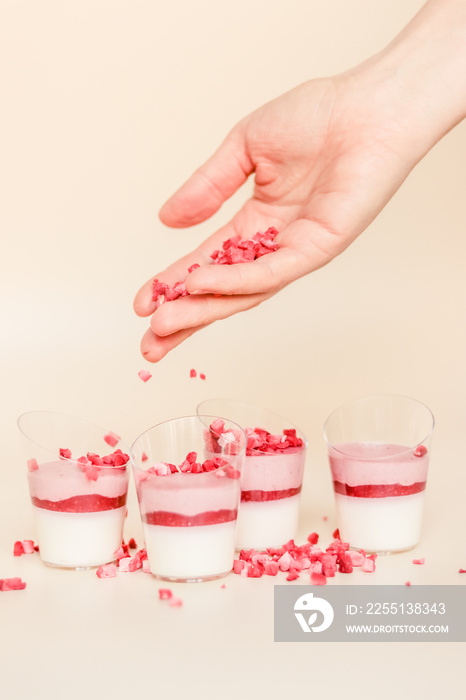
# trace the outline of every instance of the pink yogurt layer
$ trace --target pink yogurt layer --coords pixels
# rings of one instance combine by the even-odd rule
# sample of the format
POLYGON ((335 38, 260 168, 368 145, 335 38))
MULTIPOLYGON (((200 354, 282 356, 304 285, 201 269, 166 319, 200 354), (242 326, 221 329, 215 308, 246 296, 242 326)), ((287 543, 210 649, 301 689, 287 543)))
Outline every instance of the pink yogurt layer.
POLYGON ((128 481, 128 473, 126 469, 110 467, 100 467, 96 480, 89 480, 85 472, 73 463, 66 460, 60 460, 53 462, 40 464, 38 469, 28 473, 28 479, 31 501, 35 506, 49 510, 65 512, 93 512, 118 508, 126 504, 128 481))
POLYGON ((282 452, 272 453, 255 452, 251 455, 245 457, 241 482, 242 493, 241 501, 258 501, 277 500, 293 496, 299 493, 301 489, 305 459, 305 449, 301 447, 290 447, 282 452))
POLYGON ((372 443, 342 443, 329 448, 329 459, 335 491, 352 497, 379 498, 408 495, 424 491, 427 475, 429 456, 428 452, 417 457, 412 449, 403 445, 372 443))
POLYGON ((236 520, 238 506, 240 495, 240 485, 238 479, 232 479, 225 476, 218 476, 214 471, 201 473, 174 473, 168 476, 160 476, 153 474, 139 482, 137 490, 142 519, 149 524, 162 525, 174 527, 188 527, 226 522, 236 520))

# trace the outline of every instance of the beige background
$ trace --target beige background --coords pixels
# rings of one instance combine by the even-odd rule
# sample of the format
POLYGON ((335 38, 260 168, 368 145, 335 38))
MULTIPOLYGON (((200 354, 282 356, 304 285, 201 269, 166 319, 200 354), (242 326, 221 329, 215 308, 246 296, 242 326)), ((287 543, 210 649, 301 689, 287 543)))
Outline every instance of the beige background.
MULTIPOLYGON (((165 200, 216 147, 236 121, 257 106, 306 79, 343 71, 384 46, 423 3, 419 1, 328 0, 144 1, 48 1, 2 0, 0 24, 0 173, 2 252, 1 259, 1 418, 3 459, 0 466, 0 576, 24 575, 29 589, 0 597, 5 699, 40 697, 80 697, 112 686, 116 699, 133 689, 180 690, 180 674, 194 691, 233 697, 244 687, 276 693, 328 691, 336 664, 342 676, 365 677, 381 699, 393 695, 384 681, 399 665, 403 691, 429 694, 441 676, 445 697, 458 698, 460 645, 445 645, 440 672, 437 644, 411 645, 408 667, 405 645, 274 645, 271 639, 273 582, 232 580, 217 605, 218 586, 182 588, 184 610, 159 610, 154 581, 136 583, 122 577, 103 593, 103 582, 45 569, 38 560, 12 560, 12 542, 32 535, 29 505, 15 418, 24 410, 51 409, 85 417, 132 440, 144 429, 161 420, 194 412, 197 401, 216 396, 243 398, 271 408, 298 424, 310 441, 300 531, 329 533, 334 526, 332 496, 321 429, 329 411, 351 398, 381 392, 408 394, 430 405, 436 420, 423 541, 414 554, 427 557, 425 569, 412 571, 411 554, 383 560, 374 583, 461 583, 457 568, 466 568, 464 497, 465 372, 466 334, 464 307, 466 124, 461 124, 428 155, 373 224, 343 256, 255 310, 209 327, 152 368, 153 378, 145 385, 136 376, 146 365, 139 353, 139 341, 148 323, 132 313, 132 299, 140 284, 190 249, 229 218, 251 190, 248 184, 210 221, 186 231, 169 231, 158 222, 157 211, 165 200), (43 674, 50 661, 58 682, 51 691, 43 674), (188 379, 191 366, 207 375, 206 381, 188 379)), ((134 494, 128 522, 129 536, 140 533, 134 494)))

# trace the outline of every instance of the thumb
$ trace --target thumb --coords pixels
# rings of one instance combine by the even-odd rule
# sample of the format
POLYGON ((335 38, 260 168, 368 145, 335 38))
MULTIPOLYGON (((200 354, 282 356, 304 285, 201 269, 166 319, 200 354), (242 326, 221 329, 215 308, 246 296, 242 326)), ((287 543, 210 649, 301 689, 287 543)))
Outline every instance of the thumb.
POLYGON ((200 167, 163 206, 159 213, 161 221, 165 224, 172 227, 187 227, 202 222, 214 214, 220 207, 247 179, 254 169, 249 157, 246 152, 244 133, 243 129, 236 127, 228 136, 213 156, 200 167))

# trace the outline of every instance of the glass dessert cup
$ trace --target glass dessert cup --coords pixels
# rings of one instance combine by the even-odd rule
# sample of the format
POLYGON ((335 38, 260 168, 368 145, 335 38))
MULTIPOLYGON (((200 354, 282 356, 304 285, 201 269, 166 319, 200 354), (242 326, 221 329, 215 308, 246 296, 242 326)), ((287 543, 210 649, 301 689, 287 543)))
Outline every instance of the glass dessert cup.
POLYGON ((377 395, 364 398, 345 404, 330 415, 324 426, 324 431, 333 483, 337 518, 341 538, 349 543, 352 548, 383 554, 407 551, 416 546, 421 534, 424 499, 430 453, 430 445, 435 419, 426 405, 406 396, 377 395))
POLYGON ((156 578, 172 581, 196 582, 219 578, 228 574, 232 569, 234 559, 237 515, 241 492, 240 478, 246 441, 245 435, 239 426, 230 421, 219 420, 216 416, 196 416, 173 419, 151 427, 136 439, 131 448, 134 473, 147 553, 151 572, 156 578))
POLYGON ((211 399, 202 402, 196 410, 200 413, 213 413, 232 420, 239 424, 247 433, 249 429, 259 428, 264 429, 273 435, 284 437, 284 431, 294 431, 297 438, 303 443, 299 446, 289 446, 284 450, 273 452, 266 452, 251 446, 252 440, 248 438, 241 483, 241 501, 238 516, 236 550, 247 549, 264 550, 268 548, 279 547, 297 535, 300 502, 307 443, 304 437, 296 427, 278 415, 263 408, 240 401, 223 399, 211 399))
POLYGON ((45 564, 62 568, 80 569, 96 567, 115 560, 115 552, 121 545, 125 518, 129 474, 128 455, 121 451, 121 442, 115 434, 84 420, 59 413, 44 411, 36 411, 23 414, 17 419, 28 469, 27 476, 40 555, 45 564))

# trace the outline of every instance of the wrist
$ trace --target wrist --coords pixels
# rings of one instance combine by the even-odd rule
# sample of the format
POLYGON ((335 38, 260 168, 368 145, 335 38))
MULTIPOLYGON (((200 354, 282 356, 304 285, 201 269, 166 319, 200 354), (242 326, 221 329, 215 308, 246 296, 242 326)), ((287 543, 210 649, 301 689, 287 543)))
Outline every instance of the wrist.
POLYGON ((419 159, 440 139, 466 116, 466 2, 462 0, 430 0, 399 35, 382 51, 357 68, 356 72, 373 94, 373 99, 389 99, 396 110, 396 121, 409 136, 411 148, 419 159))

